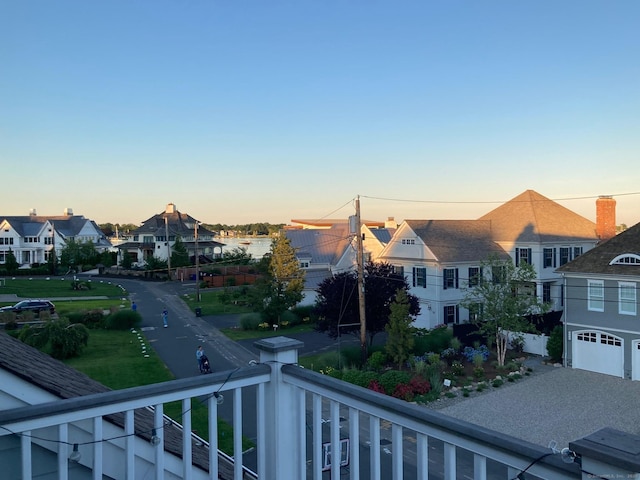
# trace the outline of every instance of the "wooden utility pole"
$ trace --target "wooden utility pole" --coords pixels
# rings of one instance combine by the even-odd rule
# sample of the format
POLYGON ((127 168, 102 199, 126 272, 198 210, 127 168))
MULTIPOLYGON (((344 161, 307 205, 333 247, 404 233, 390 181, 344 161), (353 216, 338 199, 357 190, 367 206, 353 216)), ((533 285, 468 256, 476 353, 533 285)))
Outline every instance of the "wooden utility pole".
POLYGON ((196 293, 196 302, 200 302, 200 289, 199 268, 199 264, 198 241, 198 222, 196 221, 194 226, 195 246, 195 259, 196 293))
POLYGON ((364 274, 363 243, 361 225, 360 203, 359 194, 356 199, 356 217, 357 255, 357 282, 359 305, 360 327, 361 357, 364 366, 368 357, 366 338, 365 296, 364 274))
POLYGON ((167 244, 167 251, 168 259, 167 257, 168 272, 169 280, 171 280, 171 248, 169 239, 168 218, 166 214, 164 218, 165 222, 165 236, 167 244))

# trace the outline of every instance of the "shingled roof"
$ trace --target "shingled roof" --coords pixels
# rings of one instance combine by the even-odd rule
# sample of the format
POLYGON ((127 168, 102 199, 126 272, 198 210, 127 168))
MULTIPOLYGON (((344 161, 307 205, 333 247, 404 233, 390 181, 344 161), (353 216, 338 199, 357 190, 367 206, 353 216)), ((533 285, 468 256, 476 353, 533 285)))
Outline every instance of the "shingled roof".
POLYGON ((500 246, 492 240, 491 222, 475 220, 406 220, 407 224, 425 244, 431 251, 439 262, 472 262, 488 258, 493 255, 506 260, 510 257, 500 246))
POLYGON ((494 240, 500 242, 531 242, 536 243, 565 241, 597 241, 596 224, 536 192, 531 189, 526 191, 479 218, 479 220, 486 220, 491 221, 491 229, 494 240))
POLYGON ((640 256, 640 222, 634 226, 577 257, 576 259, 558 268, 556 271, 562 273, 566 272, 613 275, 630 275, 640 277, 640 264, 636 263, 624 264, 616 264, 610 265, 611 261, 620 255, 629 254, 640 256))
MULTIPOLYGON (((109 388, 78 371, 3 332, 0 332, 0 367, 18 377, 62 399, 72 398, 92 394, 108 392, 109 388)), ((138 436, 148 441, 151 436, 151 432, 154 427, 154 413, 148 409, 136 409, 135 414, 135 430, 138 436)), ((165 424, 164 428, 165 444, 165 451, 182 458, 182 430, 172 424, 165 424)), ((201 448, 194 441, 193 454, 193 463, 204 470, 208 470, 208 450, 201 448)), ((104 417, 105 420, 121 428, 124 424, 124 414, 116 414, 104 417)))
POLYGON ((297 258, 302 259, 310 259, 310 263, 315 264, 321 264, 336 265, 342 257, 350 243, 351 238, 349 234, 349 228, 347 224, 337 224, 328 229, 312 229, 290 230, 285 231, 286 237, 290 240, 291 246, 295 249, 297 258))

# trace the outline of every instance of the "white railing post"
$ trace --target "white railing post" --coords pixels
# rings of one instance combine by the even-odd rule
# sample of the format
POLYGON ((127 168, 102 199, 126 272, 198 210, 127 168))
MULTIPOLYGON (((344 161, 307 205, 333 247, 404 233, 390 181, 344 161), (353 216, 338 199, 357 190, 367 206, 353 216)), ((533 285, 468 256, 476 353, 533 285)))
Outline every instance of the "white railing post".
POLYGON ((295 478, 299 471, 299 462, 305 462, 306 452, 302 452, 300 447, 303 443, 298 437, 300 430, 296 422, 305 420, 305 412, 298 412, 299 403, 295 394, 296 388, 283 382, 281 368, 282 364, 296 364, 298 360, 298 349, 304 345, 300 341, 280 336, 260 340, 254 344, 260 351, 260 363, 271 365, 271 381, 265 385, 265 401, 264 406, 266 414, 265 418, 266 422, 265 466, 266 470, 264 478, 282 479, 295 478))

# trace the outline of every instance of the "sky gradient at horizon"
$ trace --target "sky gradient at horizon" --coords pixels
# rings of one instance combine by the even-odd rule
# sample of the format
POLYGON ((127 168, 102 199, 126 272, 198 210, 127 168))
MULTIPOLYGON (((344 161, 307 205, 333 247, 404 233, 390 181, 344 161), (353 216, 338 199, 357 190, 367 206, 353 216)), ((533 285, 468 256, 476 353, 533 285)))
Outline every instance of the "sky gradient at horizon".
POLYGON ((32 207, 41 215, 59 215, 67 208, 99 223, 141 223, 170 204, 208 224, 286 223, 295 218, 344 218, 354 213, 353 199, 360 194, 363 219, 475 219, 529 188, 594 221, 596 196, 617 194, 617 222, 631 226, 640 220, 640 1, 478 1, 252 0, 228 2, 217 0, 59 1, 29 0, 0 3, 0 157, 2 168, 3 215, 27 215, 32 207))

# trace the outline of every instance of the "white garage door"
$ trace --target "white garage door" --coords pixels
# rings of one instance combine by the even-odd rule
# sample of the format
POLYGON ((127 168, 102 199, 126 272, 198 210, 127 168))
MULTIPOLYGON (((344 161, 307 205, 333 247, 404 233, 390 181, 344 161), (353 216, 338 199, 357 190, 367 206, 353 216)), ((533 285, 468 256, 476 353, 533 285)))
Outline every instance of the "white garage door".
POLYGON ((624 377, 624 355, 623 340, 619 337, 598 331, 581 331, 573 333, 572 352, 572 367, 576 368, 620 377, 624 377))
POLYGON ((640 340, 634 340, 632 343, 632 380, 640 380, 640 340))

